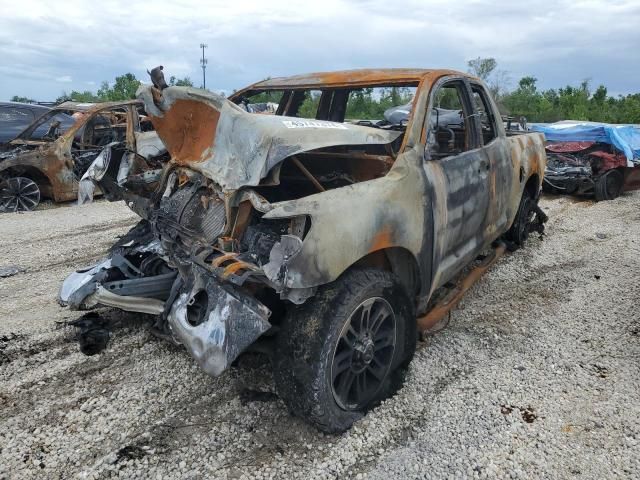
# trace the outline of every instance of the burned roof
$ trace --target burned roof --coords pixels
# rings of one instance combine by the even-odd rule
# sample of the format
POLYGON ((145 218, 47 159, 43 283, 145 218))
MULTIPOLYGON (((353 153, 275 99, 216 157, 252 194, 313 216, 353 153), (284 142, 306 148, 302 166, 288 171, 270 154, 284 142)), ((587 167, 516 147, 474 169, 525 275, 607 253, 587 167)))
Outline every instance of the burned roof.
POLYGON ((254 84, 244 90, 258 90, 334 87, 348 86, 397 85, 405 85, 421 82, 425 77, 437 78, 441 76, 453 74, 464 76, 470 75, 452 70, 432 69, 388 68, 383 69, 362 69, 312 73, 287 77, 270 78, 254 84))

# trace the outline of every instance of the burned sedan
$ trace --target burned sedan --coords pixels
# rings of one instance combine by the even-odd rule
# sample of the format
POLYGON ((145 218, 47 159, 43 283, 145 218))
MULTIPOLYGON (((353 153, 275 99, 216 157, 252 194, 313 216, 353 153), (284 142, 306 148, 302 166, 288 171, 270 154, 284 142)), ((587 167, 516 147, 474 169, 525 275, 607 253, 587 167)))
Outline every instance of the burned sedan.
POLYGON ((107 102, 98 104, 66 102, 46 112, 15 138, 0 148, 0 211, 14 212, 34 209, 43 197, 57 202, 77 199, 80 179, 105 146, 111 143, 125 143, 130 151, 136 151, 137 143, 147 144, 151 124, 140 115, 141 101, 132 100, 119 102, 107 102), (70 113, 75 120, 69 128, 70 113))
POLYGON ((566 194, 593 197, 598 201, 615 199, 625 191, 640 189, 640 128, 629 125, 616 125, 587 122, 564 121, 549 125, 531 127, 536 131, 544 133, 548 143, 546 147, 548 159, 543 187, 546 192, 557 194, 566 194))
POLYGON ((229 99, 207 91, 183 87, 144 86, 137 92, 171 159, 153 166, 122 148, 108 149, 91 165, 85 179, 94 182, 111 199, 124 199, 143 219, 112 247, 107 259, 70 275, 62 285, 58 301, 78 311, 102 305, 155 315, 154 333, 185 347, 204 371, 217 377, 244 351, 250 349, 271 352, 277 391, 292 411, 326 432, 342 431, 392 392, 416 347, 417 316, 427 312, 432 294, 500 238, 519 247, 541 215, 537 203, 546 159, 541 134, 524 134, 507 137, 495 105, 482 81, 457 72, 440 70, 386 69, 321 73, 262 81, 238 92, 229 99), (397 107, 365 119, 357 106, 363 94, 379 100, 406 94, 397 107), (275 115, 252 114, 238 105, 256 100, 277 102, 275 115))

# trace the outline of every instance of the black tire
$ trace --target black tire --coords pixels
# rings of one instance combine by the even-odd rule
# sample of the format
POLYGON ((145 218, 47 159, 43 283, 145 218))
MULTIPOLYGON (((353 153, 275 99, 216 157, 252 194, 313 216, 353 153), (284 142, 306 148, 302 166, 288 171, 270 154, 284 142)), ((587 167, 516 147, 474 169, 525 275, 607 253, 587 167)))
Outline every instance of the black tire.
POLYGON ((304 419, 322 431, 333 433, 345 431, 370 409, 395 392, 401 384, 404 371, 415 351, 417 336, 413 303, 395 275, 388 272, 374 269, 355 269, 346 272, 336 281, 319 289, 316 295, 302 305, 294 307, 287 313, 277 337, 274 367, 274 377, 278 393, 293 414, 304 419), (374 321, 367 330, 373 312, 374 321), (368 316, 363 313, 370 308, 368 316), (394 344, 390 346, 392 336, 394 344))
POLYGON ((37 184, 29 178, 23 177, 11 177, 0 183, 0 211, 8 212, 29 211, 35 209, 40 201, 40 190, 37 184))
POLYGON ((619 170, 609 170, 599 177, 598 178, 595 183, 595 201, 612 200, 618 197, 623 192, 624 176, 619 170))
POLYGON ((532 198, 529 192, 525 190, 520 202, 517 214, 511 227, 505 234, 505 238, 511 245, 512 250, 523 246, 529 236, 531 224, 536 214, 535 211, 536 200, 532 198))

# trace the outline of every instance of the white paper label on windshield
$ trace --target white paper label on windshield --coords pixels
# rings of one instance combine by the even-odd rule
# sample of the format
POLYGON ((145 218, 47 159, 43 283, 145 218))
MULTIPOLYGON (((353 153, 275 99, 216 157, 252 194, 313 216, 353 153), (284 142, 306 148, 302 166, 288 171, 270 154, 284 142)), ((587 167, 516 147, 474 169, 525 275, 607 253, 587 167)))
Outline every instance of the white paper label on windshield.
POLYGON ((283 120, 283 124, 288 128, 318 128, 341 129, 347 129, 347 127, 340 123, 323 121, 315 120, 283 120))

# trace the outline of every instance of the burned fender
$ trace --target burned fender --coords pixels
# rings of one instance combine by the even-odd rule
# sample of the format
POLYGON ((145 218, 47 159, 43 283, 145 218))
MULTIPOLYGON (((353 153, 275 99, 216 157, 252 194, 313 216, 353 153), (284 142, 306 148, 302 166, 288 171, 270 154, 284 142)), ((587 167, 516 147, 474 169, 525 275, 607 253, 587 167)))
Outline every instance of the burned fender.
POLYGON ((408 161, 407 155, 400 155, 388 176, 316 194, 300 199, 275 203, 262 218, 268 220, 305 216, 310 218, 311 226, 302 242, 291 236, 282 236, 271 252, 269 263, 263 267, 266 276, 275 284, 284 289, 298 290, 300 294, 313 293, 311 289, 335 280, 346 270, 362 258, 376 251, 397 247, 406 248, 417 260, 423 247, 425 218, 425 210, 430 203, 422 191, 422 175, 415 165, 408 161), (370 208, 379 204, 381 208, 370 208))

